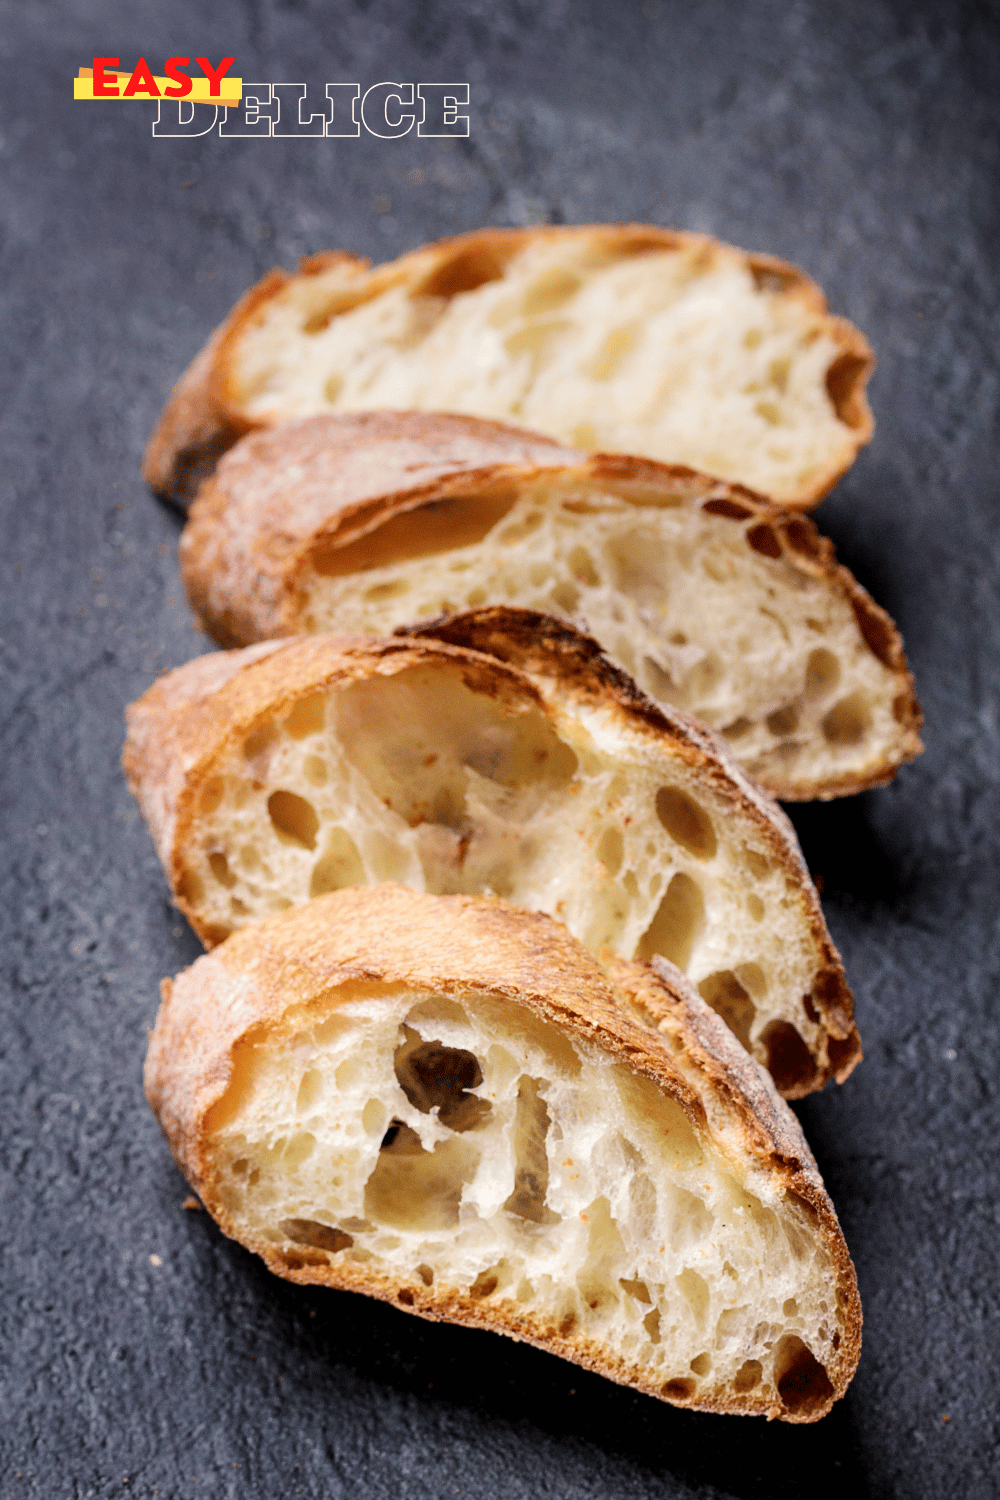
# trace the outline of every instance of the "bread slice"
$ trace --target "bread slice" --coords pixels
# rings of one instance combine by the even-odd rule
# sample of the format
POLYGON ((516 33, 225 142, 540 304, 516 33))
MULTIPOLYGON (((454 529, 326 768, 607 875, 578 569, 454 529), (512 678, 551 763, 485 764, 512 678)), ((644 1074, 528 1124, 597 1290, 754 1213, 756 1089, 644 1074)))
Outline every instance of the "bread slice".
POLYGON ((855 1275, 835 1214, 796 1120, 766 1079, 675 969, 615 962, 608 975, 556 922, 482 897, 433 897, 389 885, 328 895, 235 935, 164 987, 146 1064, 147 1094, 190 1183, 221 1227, 287 1280, 367 1292, 415 1314, 504 1332, 676 1405, 804 1422, 820 1418, 843 1392, 858 1362, 861 1318, 855 1275))
POLYGON ((250 430, 313 414, 390 408, 446 411, 516 422, 581 448, 628 452, 693 467, 769 494, 784 504, 806 508, 822 498, 874 431, 864 389, 874 364, 871 349, 856 327, 827 313, 823 293, 800 269, 772 257, 747 253, 701 235, 641 225, 489 229, 432 244, 379 267, 343 251, 308 258, 294 276, 276 268, 244 296, 179 383, 149 443, 143 472, 152 487, 186 506, 222 451, 250 430))
MULTIPOLYGON (((780 808, 742 774, 710 732, 679 714, 660 711, 573 629, 548 620, 549 638, 526 644, 523 666, 431 639, 359 640, 309 636, 198 659, 161 678, 131 710, 124 764, 180 906, 207 945, 219 942, 235 929, 331 890, 392 880, 437 894, 489 892, 558 917, 592 951, 646 959, 660 953, 683 968, 790 1098, 847 1076, 861 1056, 851 996, 792 829, 780 808)), ((517 632, 503 632, 507 651, 517 632)))
POLYGON ((807 519, 716 480, 646 460, 600 455, 587 458, 509 427, 446 415, 382 412, 310 418, 246 437, 231 450, 199 492, 180 546, 188 594, 203 628, 226 647, 302 632, 355 631, 383 634, 408 621, 474 605, 515 603, 584 621, 614 659, 657 701, 682 707, 723 733, 742 764, 776 796, 793 800, 834 797, 884 783, 920 751, 920 713, 900 634, 807 519))

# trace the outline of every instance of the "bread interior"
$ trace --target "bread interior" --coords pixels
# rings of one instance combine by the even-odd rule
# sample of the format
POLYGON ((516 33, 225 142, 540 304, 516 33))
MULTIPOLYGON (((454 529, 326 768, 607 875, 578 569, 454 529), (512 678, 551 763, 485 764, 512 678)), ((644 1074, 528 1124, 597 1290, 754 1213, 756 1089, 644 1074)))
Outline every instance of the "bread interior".
POLYGON ((535 700, 472 678, 461 662, 443 658, 312 692, 262 718, 239 743, 230 742, 206 769, 183 848, 178 893, 208 942, 219 941, 236 928, 331 890, 392 880, 436 894, 488 892, 557 917, 592 951, 646 959, 660 953, 678 965, 787 1094, 806 1090, 825 1059, 826 1038, 809 1001, 820 960, 815 940, 802 912, 799 874, 782 868, 760 822, 741 812, 680 757, 670 757, 608 712, 549 713, 535 700))
POLYGON ((724 735, 743 765, 785 795, 808 797, 828 783, 894 768, 913 748, 894 708, 906 681, 876 656, 863 635, 848 595, 819 570, 809 573, 786 554, 776 530, 730 501, 721 515, 668 492, 651 492, 641 504, 604 488, 542 476, 523 483, 487 486, 478 494, 439 501, 401 514, 345 548, 319 543, 301 574, 296 626, 311 632, 352 631, 386 634, 402 623, 482 605, 513 604, 576 619, 654 700, 689 710, 724 735))
POLYGON ((355 270, 341 265, 292 280, 258 310, 233 347, 229 374, 232 398, 249 417, 270 422, 317 414, 386 408, 448 411, 514 421, 583 449, 639 453, 745 483, 778 499, 795 499, 827 483, 850 462, 857 447, 850 409, 838 414, 834 399, 843 381, 830 379, 845 358, 827 320, 788 291, 785 277, 762 275, 729 249, 699 242, 665 250, 641 238, 615 244, 603 236, 580 235, 532 242, 504 261, 460 246, 429 280, 386 278, 389 288, 373 296, 355 270))
POLYGON ((747 1406, 776 1400, 800 1420, 828 1401, 843 1326, 834 1267, 806 1203, 776 1186, 772 1174, 734 1163, 656 1082, 505 999, 475 992, 445 995, 368 986, 336 991, 336 1008, 320 1006, 238 1043, 231 1084, 206 1121, 211 1195, 230 1233, 264 1253, 276 1269, 352 1268, 393 1285, 402 1305, 483 1307, 507 1331, 564 1341, 563 1352, 600 1350, 616 1371, 673 1400, 697 1402, 709 1392, 747 1406))

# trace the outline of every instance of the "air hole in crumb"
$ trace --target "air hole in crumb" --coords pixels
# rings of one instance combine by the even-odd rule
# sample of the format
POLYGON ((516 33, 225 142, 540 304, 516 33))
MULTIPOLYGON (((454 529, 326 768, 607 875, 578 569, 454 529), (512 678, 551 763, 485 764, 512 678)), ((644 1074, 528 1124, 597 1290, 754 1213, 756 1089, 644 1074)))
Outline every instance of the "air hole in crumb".
POLYGON ((779 558, 782 554, 781 542, 773 527, 766 523, 759 523, 746 531, 746 539, 750 547, 760 554, 774 559, 779 558))
POLYGON ((768 1024, 760 1038, 766 1050, 768 1070, 780 1092, 785 1093, 811 1083, 815 1076, 816 1064, 804 1040, 792 1024, 783 1020, 776 1020, 768 1024))
POLYGON ((705 1323, 711 1300, 711 1296, 708 1285, 704 1278, 688 1266, 676 1278, 679 1287, 686 1300, 697 1323, 702 1327, 705 1323))
POLYGON ((857 1059, 860 1054, 856 1033, 844 1039, 830 1038, 828 1042, 828 1057, 830 1065, 836 1076, 849 1063, 857 1059))
POLYGON ((618 828, 610 827, 604 831, 597 848, 597 854, 598 858, 611 877, 615 877, 620 869, 623 860, 624 844, 622 833, 618 828))
POLYGON ((727 740, 737 740, 745 736, 748 731, 753 727, 752 721, 744 716, 740 717, 723 727, 721 732, 727 740))
POLYGON ((774 1373, 777 1390, 787 1411, 797 1414, 810 1413, 828 1404, 833 1395, 833 1388, 825 1370, 802 1340, 795 1335, 786 1335, 779 1341, 774 1357, 774 1373))
POLYGON ((357 847, 344 829, 335 826, 328 834, 324 852, 313 868, 310 885, 310 897, 362 884, 364 880, 364 868, 357 847))
POLYGON ((469 1295, 477 1300, 490 1296, 497 1288, 499 1284, 499 1277, 493 1269, 479 1273, 469 1288, 469 1295))
POLYGON ((436 1231, 454 1227, 458 1222, 462 1188, 474 1175, 478 1153, 456 1134, 427 1151, 412 1128, 397 1119, 392 1121, 381 1145, 377 1163, 365 1186, 364 1207, 367 1220, 393 1228, 416 1231, 436 1231))
POLYGON ((546 1141, 551 1121, 547 1106, 540 1094, 538 1080, 524 1075, 519 1082, 513 1136, 515 1163, 514 1188, 503 1206, 506 1210, 531 1222, 548 1225, 559 1222, 559 1215, 550 1210, 545 1203, 549 1178, 549 1171, 546 1141))
POLYGON ((814 526, 803 517, 792 517, 786 519, 784 523, 785 536, 793 549, 803 555, 811 557, 819 557, 823 550, 822 542, 814 526))
POLYGON ((177 884, 177 891, 179 899, 193 906, 199 905, 204 896, 204 885, 199 875, 191 869, 187 869, 181 875, 177 884))
POLYGON ((326 695, 321 693, 315 693, 301 699, 295 704, 285 719, 284 727, 290 736, 296 739, 301 739, 324 728, 326 713, 326 695))
POLYGON ((761 921, 764 917, 766 908, 763 901, 755 894, 752 893, 746 897, 746 904, 748 912, 754 921, 761 921))
POLYGON ((612 329, 606 337, 599 351, 583 371, 591 379, 598 382, 608 381, 617 373, 622 363, 638 344, 642 325, 633 322, 612 329))
POLYGON ((260 725, 245 738, 243 745, 244 756, 248 760, 253 760, 265 754, 277 740, 277 731, 271 723, 265 723, 260 725))
POLYGON ((871 712, 867 694, 861 689, 838 701, 822 720, 822 731, 829 744, 837 746, 849 746, 857 744, 863 739, 871 724, 871 712))
POLYGON ((428 278, 411 296, 437 297, 450 298, 462 293, 472 291, 485 284, 502 279, 505 272, 505 260, 484 247, 473 247, 464 249, 453 255, 434 270, 428 278))
POLYGON ((831 364, 827 372, 826 381, 827 390, 838 419, 850 427, 860 426, 864 419, 863 384, 862 378, 869 368, 869 361, 866 357, 850 353, 843 353, 831 364))
POLYGON ((619 1284, 627 1294, 644 1304, 651 1305, 652 1301, 647 1285, 643 1280, 619 1278, 619 1284))
POLYGON ((320 787, 326 784, 328 777, 328 770, 326 762, 318 755, 308 755, 304 761, 303 768, 306 779, 314 786, 320 787))
POLYGON ((711 1369, 711 1358, 708 1352, 703 1352, 690 1361, 690 1369, 699 1377, 703 1377, 708 1374, 711 1369))
POLYGON ((682 872, 675 874, 661 900, 654 918, 639 944, 636 957, 647 960, 658 954, 668 959, 682 969, 687 967, 696 940, 704 923, 704 899, 700 888, 692 878, 682 872))
POLYGON ((558 610, 568 614, 573 613, 579 602, 579 591, 574 584, 564 581, 552 589, 551 597, 558 610))
POLYGON ((783 1315, 786 1317, 793 1317, 797 1316, 799 1311, 797 1302, 795 1298, 787 1298, 783 1304, 783 1315))
POLYGON ((292 1172, 313 1153, 316 1143, 315 1136, 308 1132, 298 1132, 291 1139, 286 1146, 282 1155, 282 1166, 292 1172))
POLYGON ((650 1340, 655 1345, 661 1341, 660 1327, 661 1315, 659 1308, 653 1308, 643 1319, 643 1325, 650 1340))
POLYGON ((762 879, 770 873, 771 868, 770 863, 766 857, 749 846, 745 846, 743 852, 747 866, 752 876, 756 879, 762 879))
POLYGON ((533 368, 537 369, 544 357, 547 347, 553 339, 561 336, 570 330, 571 325, 561 320, 551 320, 529 323, 523 326, 510 335, 504 342, 504 350, 513 360, 522 355, 527 355, 531 361, 533 368))
POLYGON ((279 1227, 283 1235, 294 1242, 335 1253, 353 1245, 353 1237, 342 1230, 308 1219, 290 1218, 281 1221, 279 1227))
POLYGON ((407 1289, 401 1289, 397 1295, 397 1300, 402 1304, 406 1306, 413 1306, 415 1301, 413 1292, 407 1289))
POLYGON ((592 1202, 580 1217, 588 1226, 588 1248, 586 1261, 576 1277, 577 1285, 584 1302, 592 1311, 600 1312, 620 1303, 613 1279, 613 1267, 619 1264, 624 1251, 622 1238, 606 1197, 601 1195, 592 1202))
POLYGON ((522 311, 525 316, 533 316, 552 311, 572 298, 582 285, 579 276, 565 269, 555 268, 542 274, 525 292, 522 307, 522 311))
POLYGON ((292 792, 280 790, 271 794, 268 800, 268 812, 273 826, 282 842, 295 844, 310 850, 314 850, 319 826, 319 819, 312 805, 305 799, 292 792))
POLYGON ((202 815, 209 815, 216 811, 222 800, 225 788, 225 781, 220 775, 210 778, 205 784, 201 793, 199 806, 202 815))
POLYGON ((806 666, 805 685, 806 695, 811 698, 818 698, 833 690, 837 686, 841 673, 839 660, 834 653, 825 648, 815 648, 809 655, 806 666))
POLYGON ((737 1372, 733 1381, 734 1390, 741 1393, 750 1392, 760 1383, 763 1373, 762 1364, 756 1360, 746 1360, 737 1372))
POLYGON ((396 579, 372 586, 364 591, 365 602, 381 602, 401 595, 409 591, 410 585, 406 579, 396 579))
POLYGON ((755 513, 750 506, 724 498, 713 498, 704 502, 701 507, 704 512, 736 520, 748 519, 755 513))
POLYGON ((768 715, 766 719, 766 726, 772 734, 781 737, 791 734, 798 727, 799 717, 799 706, 794 702, 784 706, 768 715))
POLYGON ((676 787, 661 787, 657 793, 656 802, 656 811, 662 826, 673 839, 700 860, 707 860, 715 855, 717 848, 717 839, 711 818, 693 799, 676 787))
POLYGON ((230 889, 236 884, 236 878, 230 871, 226 855, 218 850, 209 854, 208 859, 213 876, 225 888, 230 889))
POLYGON ((750 996, 733 973, 723 969, 708 976, 698 984, 700 994, 746 1049, 750 1048, 750 1033, 756 1014, 756 1008, 750 996))
POLYGON ((300 1116, 309 1112, 317 1101, 322 1091, 322 1075, 317 1069, 307 1069, 301 1079, 296 1101, 296 1115, 300 1116))
POLYGON ((473 1052, 444 1046, 440 1041, 423 1041, 417 1032, 403 1025, 404 1040, 394 1052, 394 1066, 396 1077, 409 1102, 423 1113, 429 1113, 437 1107, 440 1123, 459 1133, 475 1128, 492 1111, 490 1103, 467 1092, 483 1083, 483 1074, 479 1063, 473 1052))
POLYGON ((600 578, 589 553, 582 546, 575 546, 568 555, 568 564, 575 578, 581 583, 589 587, 596 587, 600 582, 600 578))
POLYGON ((429 1265, 423 1264, 419 1264, 416 1269, 418 1275, 425 1286, 432 1285, 434 1278, 434 1271, 429 1265))
POLYGON ((737 980, 742 984, 747 991, 759 999, 763 998, 767 992, 767 981, 762 967, 756 961, 750 961, 737 966, 735 972, 737 980))
POLYGON ((688 1377, 669 1379, 661 1388, 661 1393, 666 1399, 680 1401, 689 1398, 695 1390, 695 1381, 688 1377))

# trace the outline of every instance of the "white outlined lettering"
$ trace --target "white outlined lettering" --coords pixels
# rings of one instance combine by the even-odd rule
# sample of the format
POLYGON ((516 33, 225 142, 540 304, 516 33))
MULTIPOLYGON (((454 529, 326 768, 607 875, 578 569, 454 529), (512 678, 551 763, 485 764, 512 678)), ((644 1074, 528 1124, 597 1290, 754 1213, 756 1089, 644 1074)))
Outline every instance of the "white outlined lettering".
POLYGON ((219 111, 219 106, 197 104, 180 98, 176 103, 176 113, 174 107, 174 101, 157 100, 157 114, 152 126, 152 134, 157 137, 197 137, 207 135, 214 129, 219 111))
POLYGON ((278 114, 273 120, 271 134, 275 137, 297 138, 323 136, 332 111, 328 116, 326 100, 318 113, 308 112, 309 106, 307 85, 303 83, 283 83, 277 82, 272 84, 272 96, 278 104, 278 114))
POLYGON ((470 105, 469 83, 422 83, 417 85, 417 93, 424 104, 424 111, 417 132, 420 137, 467 137, 469 133, 469 114, 458 115, 458 105, 470 105))
POLYGON ((356 83, 327 83, 325 92, 331 103, 331 116, 327 123, 326 133, 330 137, 360 137, 361 127, 356 114, 356 103, 360 96, 360 85, 356 83))
POLYGON ((231 138, 359 138, 363 131, 380 139, 399 139, 411 133, 415 122, 420 138, 462 138, 470 135, 469 107, 471 86, 467 83, 400 83, 386 80, 362 90, 360 83, 332 82, 325 84, 325 98, 319 99, 304 82, 243 82, 240 104, 214 106, 185 99, 157 101, 157 114, 151 130, 156 137, 195 137, 210 134, 217 122, 220 136, 231 138), (210 107, 215 113, 206 125, 210 107))
POLYGON ((239 108, 225 108, 219 127, 219 135, 235 137, 266 137, 272 134, 272 115, 275 109, 272 99, 272 84, 259 82, 244 84, 239 108))
POLYGON ((413 125, 417 113, 412 108, 408 110, 403 107, 414 103, 414 85, 386 81, 371 86, 363 96, 360 109, 361 120, 371 135, 387 139, 398 138, 408 133, 413 125), (399 116, 394 120, 390 116, 390 109, 399 116))

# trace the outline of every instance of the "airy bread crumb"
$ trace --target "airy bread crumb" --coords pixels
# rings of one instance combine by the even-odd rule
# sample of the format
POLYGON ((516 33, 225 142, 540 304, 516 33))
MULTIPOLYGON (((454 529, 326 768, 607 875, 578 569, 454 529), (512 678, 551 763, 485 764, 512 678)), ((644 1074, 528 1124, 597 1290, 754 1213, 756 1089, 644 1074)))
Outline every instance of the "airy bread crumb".
POLYGON ((852 1376, 860 1348, 860 1309, 854 1272, 837 1220, 795 1118, 676 970, 615 962, 608 975, 555 923, 483 898, 438 898, 387 886, 332 894, 241 932, 165 986, 146 1064, 146 1092, 190 1181, 221 1226, 287 1279, 365 1291, 421 1316, 483 1326, 537 1344, 624 1384, 696 1409, 812 1421, 826 1413, 852 1376))
POLYGON ((790 824, 775 803, 746 778, 711 732, 685 716, 660 710, 604 658, 594 642, 552 619, 491 610, 478 622, 484 651, 422 638, 388 641, 311 636, 198 659, 160 679, 130 711, 124 764, 181 908, 208 945, 250 923, 329 891, 393 880, 431 893, 492 892, 520 906, 556 915, 594 954, 606 947, 625 958, 664 956, 683 969, 790 1098, 847 1076, 861 1056, 849 990, 790 824), (509 660, 490 655, 494 626, 509 660))
POLYGON ((229 452, 199 492, 180 546, 187 592, 203 627, 226 647, 303 632, 387 633, 410 621, 480 606, 514 604, 572 618, 595 634, 609 654, 656 701, 685 709, 724 734, 740 762, 775 795, 790 800, 834 797, 884 783, 920 751, 920 712, 899 633, 807 519, 690 470, 630 458, 582 457, 509 426, 444 415, 382 411, 351 417, 314 417, 246 437, 229 452))
POLYGON ((866 341, 854 326, 828 314, 821 290, 796 267, 694 234, 638 225, 485 231, 430 245, 377 268, 343 251, 308 259, 294 277, 276 270, 248 292, 178 386, 147 449, 145 474, 152 487, 186 503, 227 446, 246 431, 317 413, 389 408, 448 411, 515 422, 582 449, 627 452, 685 465, 753 488, 789 505, 808 507, 822 497, 870 438, 874 424, 863 392, 874 362, 866 341))

